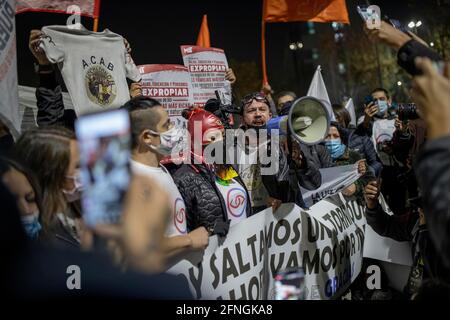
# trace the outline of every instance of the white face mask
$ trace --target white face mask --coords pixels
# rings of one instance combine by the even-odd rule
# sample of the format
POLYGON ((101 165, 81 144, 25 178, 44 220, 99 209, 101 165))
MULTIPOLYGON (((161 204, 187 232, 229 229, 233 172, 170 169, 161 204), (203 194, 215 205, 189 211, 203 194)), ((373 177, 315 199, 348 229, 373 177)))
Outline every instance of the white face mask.
POLYGON ((156 146, 149 144, 148 146, 154 150, 158 153, 164 156, 170 155, 175 148, 180 144, 182 144, 185 138, 185 130, 178 126, 174 126, 167 131, 161 133, 150 130, 152 134, 160 136, 160 145, 156 146))
POLYGON ((66 176, 67 179, 72 179, 74 185, 73 189, 69 190, 61 189, 64 194, 68 202, 73 202, 80 199, 82 189, 82 185, 80 177, 80 173, 78 170, 75 175, 76 176, 66 176))

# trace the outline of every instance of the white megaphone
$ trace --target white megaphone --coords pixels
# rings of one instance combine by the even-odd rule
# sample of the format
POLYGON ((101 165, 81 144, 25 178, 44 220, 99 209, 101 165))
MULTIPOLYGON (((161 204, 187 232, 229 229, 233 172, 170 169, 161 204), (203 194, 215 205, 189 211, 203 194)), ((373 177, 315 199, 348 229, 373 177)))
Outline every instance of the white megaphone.
POLYGON ((319 100, 313 97, 307 96, 294 101, 291 108, 288 116, 283 116, 271 119, 267 124, 267 129, 270 134, 272 130, 279 130, 279 136, 286 136, 289 134, 300 143, 307 145, 315 145, 323 141, 328 134, 330 123, 330 117, 326 106, 319 100))

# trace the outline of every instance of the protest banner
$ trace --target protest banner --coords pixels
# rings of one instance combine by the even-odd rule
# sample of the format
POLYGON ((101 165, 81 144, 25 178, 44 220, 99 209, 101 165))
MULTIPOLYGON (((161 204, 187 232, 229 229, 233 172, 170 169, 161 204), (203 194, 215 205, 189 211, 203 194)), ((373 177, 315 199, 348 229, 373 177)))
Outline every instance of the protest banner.
POLYGON ((306 212, 294 204, 283 204, 274 215, 269 208, 231 227, 227 236, 221 239, 216 236, 210 238, 210 243, 205 252, 191 255, 171 267, 168 272, 185 276, 196 299, 222 299, 226 300, 245 299, 273 299, 275 295, 274 288, 274 278, 278 271, 301 267, 305 270, 306 299, 313 300, 330 299, 344 292, 360 272, 364 242, 364 227, 366 223, 362 207, 358 205, 354 199, 345 199, 339 194, 320 202, 306 212))
POLYGON ((163 64, 150 64, 138 66, 142 78, 141 82, 143 95, 156 99, 164 106, 172 120, 177 124, 185 125, 186 121, 181 115, 182 111, 193 105, 193 92, 191 82, 191 77, 187 67, 179 65, 163 64))
POLYGON ((216 99, 215 91, 217 90, 223 93, 226 98, 228 103, 231 103, 231 86, 229 81, 225 80, 225 75, 228 68, 228 63, 224 52, 222 49, 214 48, 206 48, 197 46, 183 45, 180 47, 185 67, 186 66, 188 69, 191 77, 193 92, 194 105, 201 107, 210 99, 216 99))
POLYGON ((59 0, 18 0, 17 3, 16 13, 31 12, 37 11, 38 12, 45 12, 66 13, 68 7, 72 5, 76 5, 81 9, 80 14, 86 16, 96 18, 100 15, 99 14, 100 0, 67 0, 63 1, 59 0))
POLYGON ((336 194, 348 187, 356 181, 361 176, 358 172, 358 164, 356 163, 351 165, 341 166, 319 169, 321 173, 322 179, 322 184, 318 189, 314 190, 308 190, 301 188, 302 195, 304 199, 306 206, 309 207, 328 197, 336 194))
POLYGON ((0 1, 0 97, 0 119, 9 129, 12 135, 16 137, 19 135, 21 126, 21 117, 19 112, 18 99, 17 57, 16 52, 15 12, 16 0, 0 1))

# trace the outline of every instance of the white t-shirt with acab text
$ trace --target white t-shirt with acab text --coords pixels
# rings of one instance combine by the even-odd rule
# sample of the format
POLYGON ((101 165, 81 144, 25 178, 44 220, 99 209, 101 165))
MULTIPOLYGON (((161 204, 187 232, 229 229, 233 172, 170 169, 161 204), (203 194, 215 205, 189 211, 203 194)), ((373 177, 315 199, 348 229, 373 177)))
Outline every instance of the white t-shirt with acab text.
POLYGON ((123 37, 106 29, 102 32, 93 32, 86 29, 74 29, 67 26, 46 26, 41 29, 45 35, 42 40, 41 47, 51 63, 57 63, 73 103, 77 115, 90 112, 99 111, 120 107, 131 98, 126 78, 136 82, 140 80, 141 76, 133 60, 126 50, 123 37))

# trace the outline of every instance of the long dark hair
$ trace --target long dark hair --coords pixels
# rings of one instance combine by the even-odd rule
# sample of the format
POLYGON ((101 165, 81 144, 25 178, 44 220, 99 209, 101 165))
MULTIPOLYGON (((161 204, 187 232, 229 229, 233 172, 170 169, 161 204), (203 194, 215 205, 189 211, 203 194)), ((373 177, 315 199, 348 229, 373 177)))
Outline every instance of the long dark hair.
POLYGON ((70 141, 75 140, 75 136, 73 132, 67 129, 60 127, 49 127, 45 128, 34 129, 24 132, 17 142, 15 148, 15 154, 20 159, 35 173, 42 189, 42 203, 45 210, 42 219, 44 230, 48 229, 56 213, 67 210, 67 202, 62 191, 63 186, 70 162, 70 141))
POLYGON ((348 128, 351 121, 351 117, 350 114, 344 106, 339 104, 333 104, 332 107, 337 120, 343 122, 345 128, 348 128))
POLYGON ((38 181, 35 175, 27 168, 21 163, 15 159, 6 157, 0 156, 0 179, 7 173, 13 169, 24 175, 27 179, 33 190, 35 195, 35 201, 40 213, 39 218, 41 219, 43 212, 42 202, 41 191, 38 181))

